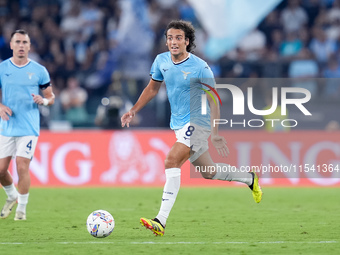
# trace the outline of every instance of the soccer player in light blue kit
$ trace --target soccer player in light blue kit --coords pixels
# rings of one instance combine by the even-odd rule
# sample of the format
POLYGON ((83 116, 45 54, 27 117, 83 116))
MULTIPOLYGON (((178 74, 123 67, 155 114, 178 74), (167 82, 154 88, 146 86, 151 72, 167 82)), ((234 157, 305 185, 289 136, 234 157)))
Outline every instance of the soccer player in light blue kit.
POLYGON ((26 206, 28 202, 30 183, 29 166, 35 150, 40 130, 40 119, 38 105, 53 105, 55 97, 50 82, 50 78, 46 68, 36 62, 29 59, 28 54, 30 47, 30 39, 26 31, 22 30, 16 30, 11 37, 10 46, 13 52, 13 57, 0 63, 0 86, 2 94, 2 103, 0 103, 0 182, 4 189, 8 197, 4 206, 1 211, 0 218, 7 218, 11 212, 16 203, 18 203, 14 220, 26 220, 26 206), (14 185, 12 177, 9 172, 8 169, 12 156, 15 156, 18 176, 18 191, 14 185), (40 88, 44 97, 38 94, 40 88))
POLYGON ((156 235, 163 236, 167 219, 176 199, 180 186, 181 167, 188 158, 196 169, 210 169, 210 171, 201 171, 202 176, 207 179, 230 181, 238 181, 246 184, 250 187, 255 202, 259 203, 262 197, 262 193, 256 173, 247 173, 216 170, 223 167, 227 169, 231 166, 223 163, 213 163, 208 150, 208 139, 210 135, 212 143, 221 157, 228 156, 229 152, 225 138, 218 135, 218 126, 213 126, 211 120, 219 119, 220 113, 219 105, 213 103, 218 97, 214 94, 215 99, 207 96, 210 108, 205 116, 201 114, 201 96, 205 89, 210 93, 207 88, 214 88, 214 77, 211 70, 206 62, 191 53, 194 47, 195 31, 191 23, 184 21, 171 21, 165 31, 166 40, 169 51, 158 55, 151 68, 151 80, 136 103, 130 111, 121 117, 122 127, 128 126, 132 119, 150 100, 156 96, 164 80, 171 108, 171 117, 170 126, 175 132, 177 140, 166 157, 165 164, 166 181, 159 213, 154 219, 141 218, 140 223, 156 235))

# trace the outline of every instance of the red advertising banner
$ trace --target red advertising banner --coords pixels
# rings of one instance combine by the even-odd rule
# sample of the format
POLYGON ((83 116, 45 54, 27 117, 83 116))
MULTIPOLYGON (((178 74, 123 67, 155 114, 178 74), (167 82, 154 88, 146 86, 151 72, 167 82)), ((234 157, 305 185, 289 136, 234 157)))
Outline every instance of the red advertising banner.
MULTIPOLYGON (((165 181, 164 168, 164 161, 167 154, 176 139, 173 131, 152 130, 144 131, 137 131, 125 130, 123 131, 76 131, 69 133, 57 133, 42 131, 39 139, 34 158, 31 163, 30 167, 32 186, 129 186, 163 186, 165 181)), ((220 158, 211 144, 209 150, 215 162, 221 162, 246 169, 252 166, 258 167, 262 185, 283 186, 340 186, 340 132, 333 132, 309 131, 272 134, 260 131, 220 132, 227 140, 230 153, 227 159, 220 158)), ((182 168, 182 186, 239 186, 234 182, 210 181, 196 176, 194 167, 190 167, 190 163, 186 162, 182 168)), ((18 181, 13 160, 10 169, 16 181, 18 181)))

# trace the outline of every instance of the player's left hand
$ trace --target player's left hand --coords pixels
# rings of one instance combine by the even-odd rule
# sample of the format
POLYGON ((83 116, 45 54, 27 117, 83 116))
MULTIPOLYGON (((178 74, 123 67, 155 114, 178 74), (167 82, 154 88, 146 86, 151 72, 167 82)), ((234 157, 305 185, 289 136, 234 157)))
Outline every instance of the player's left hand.
POLYGON ((43 103, 43 97, 40 95, 38 95, 32 94, 33 100, 36 104, 42 105, 43 103))
POLYGON ((129 129, 129 125, 133 118, 135 117, 136 113, 134 111, 130 110, 130 111, 124 114, 121 118, 121 124, 122 122, 121 126, 123 127, 127 126, 129 129))
POLYGON ((218 154, 223 157, 227 157, 229 154, 229 150, 227 146, 227 143, 224 137, 223 136, 215 135, 216 136, 212 136, 211 139, 212 143, 217 150, 218 154))

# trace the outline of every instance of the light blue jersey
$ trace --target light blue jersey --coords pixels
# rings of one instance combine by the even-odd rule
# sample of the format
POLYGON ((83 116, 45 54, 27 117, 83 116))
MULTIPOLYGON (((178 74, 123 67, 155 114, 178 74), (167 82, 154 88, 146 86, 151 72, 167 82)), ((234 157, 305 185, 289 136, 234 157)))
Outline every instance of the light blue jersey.
POLYGON ((36 62, 31 60, 27 65, 20 67, 16 66, 10 59, 8 59, 0 63, 0 86, 2 93, 2 104, 8 107, 12 110, 12 116, 10 116, 8 122, 1 119, 0 126, 0 135, 12 137, 15 136, 27 136, 31 135, 38 136, 40 129, 40 119, 38 105, 33 100, 32 94, 39 95, 39 88, 44 89, 50 85, 50 78, 46 68, 36 62))
POLYGON ((207 84, 212 87, 215 87, 215 83, 213 74, 210 68, 205 61, 192 54, 190 54, 188 59, 176 64, 172 61, 170 52, 165 52, 157 56, 151 68, 150 74, 153 80, 160 81, 164 81, 166 85, 167 93, 171 108, 171 115, 170 128, 174 130, 180 129, 189 122, 194 123, 210 130, 211 126, 210 121, 210 110, 207 103, 207 115, 201 115, 201 95, 205 93, 202 89, 210 90, 203 83, 207 84))

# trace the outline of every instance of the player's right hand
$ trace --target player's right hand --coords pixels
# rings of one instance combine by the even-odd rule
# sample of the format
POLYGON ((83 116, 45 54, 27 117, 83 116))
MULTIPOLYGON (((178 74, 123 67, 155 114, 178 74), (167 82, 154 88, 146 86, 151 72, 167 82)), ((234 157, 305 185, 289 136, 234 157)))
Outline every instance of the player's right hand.
POLYGON ((130 110, 130 111, 124 114, 121 118, 122 127, 125 127, 125 124, 128 128, 129 126, 129 124, 132 120, 135 115, 135 112, 130 110))
POLYGON ((2 120, 7 121, 9 120, 9 116, 12 116, 12 112, 10 108, 2 104, 0 104, 0 116, 2 120))

